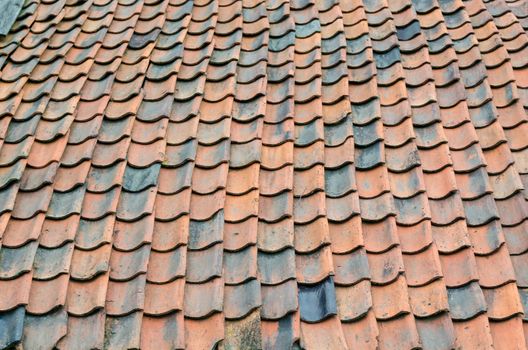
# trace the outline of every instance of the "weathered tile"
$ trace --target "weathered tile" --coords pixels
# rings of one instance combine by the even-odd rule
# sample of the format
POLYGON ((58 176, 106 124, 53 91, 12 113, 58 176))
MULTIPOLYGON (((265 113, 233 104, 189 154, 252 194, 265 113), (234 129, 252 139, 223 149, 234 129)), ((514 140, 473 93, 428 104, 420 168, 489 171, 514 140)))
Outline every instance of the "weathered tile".
POLYGON ((269 1, 99 0, 79 6, 71 1, 29 1, 22 8, 8 35, 0 37, 0 203, 0 291, 0 347, 49 348, 321 348, 509 348, 525 344, 528 277, 527 205, 528 165, 526 134, 528 99, 527 12, 519 2, 445 1, 269 1))

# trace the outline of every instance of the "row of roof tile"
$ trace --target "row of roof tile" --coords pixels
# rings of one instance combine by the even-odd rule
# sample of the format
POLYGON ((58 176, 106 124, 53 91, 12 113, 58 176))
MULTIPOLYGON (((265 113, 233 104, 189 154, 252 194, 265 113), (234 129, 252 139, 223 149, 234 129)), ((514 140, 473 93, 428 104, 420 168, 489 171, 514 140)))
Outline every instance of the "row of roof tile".
POLYGON ((234 348, 428 348, 525 347, 524 309, 528 309, 528 278, 526 274, 528 214, 528 142, 526 138, 528 100, 524 54, 528 13, 522 1, 340 1, 28 0, 9 34, 0 41, 0 156, 0 289, 5 291, 0 306, 0 347, 117 348, 212 348, 220 344, 234 348))

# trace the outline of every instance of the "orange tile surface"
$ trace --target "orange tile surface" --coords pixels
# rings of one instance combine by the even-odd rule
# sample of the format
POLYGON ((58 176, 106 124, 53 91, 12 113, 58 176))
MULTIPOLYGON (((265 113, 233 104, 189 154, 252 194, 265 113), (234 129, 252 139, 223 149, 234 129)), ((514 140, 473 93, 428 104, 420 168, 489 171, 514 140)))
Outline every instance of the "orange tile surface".
POLYGON ((524 0, 27 0, 9 34, 0 39, 0 348, 49 349, 365 349, 527 349, 528 339, 528 165, 528 2, 524 0))

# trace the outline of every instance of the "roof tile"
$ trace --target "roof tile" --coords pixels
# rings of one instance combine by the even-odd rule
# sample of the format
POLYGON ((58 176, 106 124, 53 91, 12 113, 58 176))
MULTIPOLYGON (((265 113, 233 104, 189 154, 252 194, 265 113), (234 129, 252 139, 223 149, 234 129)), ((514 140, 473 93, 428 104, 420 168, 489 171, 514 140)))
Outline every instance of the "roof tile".
POLYGON ((0 140, 0 239, 0 284, 7 293, 0 301, 0 347, 115 348, 362 348, 506 348, 525 343, 523 308, 527 310, 526 237, 528 166, 526 134, 528 100, 525 50, 528 13, 518 2, 448 1, 276 1, 98 0, 83 5, 53 0, 38 3, 32 0, 24 5, 9 34, 0 39, 1 101, 0 140))

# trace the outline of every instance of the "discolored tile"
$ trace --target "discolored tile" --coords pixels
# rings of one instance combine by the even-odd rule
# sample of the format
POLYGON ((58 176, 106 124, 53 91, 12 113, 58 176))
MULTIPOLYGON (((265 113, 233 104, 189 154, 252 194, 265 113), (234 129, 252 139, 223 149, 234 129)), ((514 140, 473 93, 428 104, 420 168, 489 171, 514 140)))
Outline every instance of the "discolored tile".
POLYGON ((528 277, 525 273, 528 253, 526 190, 528 171, 526 145, 528 86, 526 57, 528 14, 520 2, 442 1, 271 1, 97 0, 92 3, 26 1, 8 34, 0 38, 0 130, 0 290, 0 348, 9 348, 249 348, 366 349, 437 348, 522 348, 525 342, 528 277))

